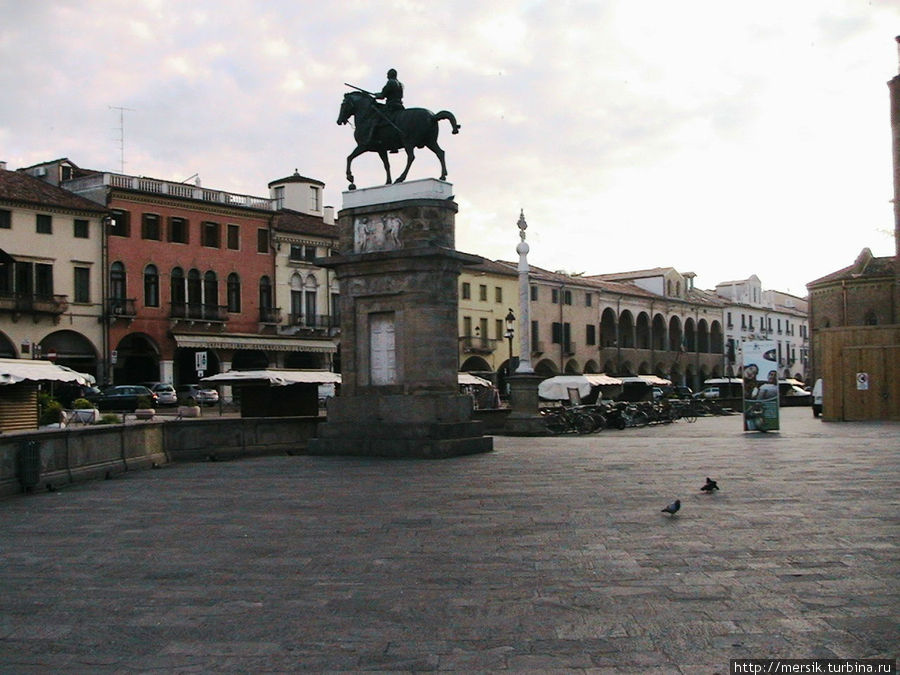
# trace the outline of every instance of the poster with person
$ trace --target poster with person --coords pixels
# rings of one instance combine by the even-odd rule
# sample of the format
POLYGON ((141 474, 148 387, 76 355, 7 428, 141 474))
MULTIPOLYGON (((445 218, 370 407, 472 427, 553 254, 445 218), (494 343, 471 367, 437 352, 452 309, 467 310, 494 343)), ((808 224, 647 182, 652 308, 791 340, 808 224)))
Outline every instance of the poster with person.
POLYGON ((779 412, 779 400, 777 346, 775 341, 767 340, 755 340, 743 343, 743 365, 742 369, 743 387, 743 419, 745 431, 776 431, 780 429, 779 412))

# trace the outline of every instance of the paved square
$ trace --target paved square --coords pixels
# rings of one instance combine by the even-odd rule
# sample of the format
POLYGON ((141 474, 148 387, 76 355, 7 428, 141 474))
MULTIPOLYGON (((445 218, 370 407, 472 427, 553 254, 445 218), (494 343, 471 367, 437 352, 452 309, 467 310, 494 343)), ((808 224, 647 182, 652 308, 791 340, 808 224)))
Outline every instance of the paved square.
POLYGON ((0 672, 138 672, 445 671, 586 671, 604 673, 727 673, 730 658, 896 657, 900 636, 900 424, 823 424, 806 409, 784 409, 782 433, 743 435, 738 416, 576 437, 529 439, 496 437, 494 453, 441 461, 408 461, 292 456, 180 465, 0 502, 0 672), (707 475, 719 481, 722 491, 709 497, 699 491, 707 475), (683 508, 672 518, 659 510, 677 497, 683 508))

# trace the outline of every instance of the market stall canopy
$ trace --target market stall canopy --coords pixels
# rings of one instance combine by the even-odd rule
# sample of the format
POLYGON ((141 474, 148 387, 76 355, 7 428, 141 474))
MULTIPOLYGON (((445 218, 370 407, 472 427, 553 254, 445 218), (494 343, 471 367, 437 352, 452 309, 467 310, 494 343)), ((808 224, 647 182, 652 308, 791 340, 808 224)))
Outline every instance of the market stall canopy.
POLYGON ((1 358, 0 363, 0 385, 8 385, 26 381, 53 381, 74 383, 85 386, 93 385, 96 379, 89 374, 78 372, 64 366, 59 366, 47 360, 15 359, 1 358))
POLYGON ((304 383, 313 384, 339 384, 341 380, 341 374, 324 371, 296 370, 266 369, 264 370, 230 371, 203 378, 199 381, 205 384, 239 385, 244 384, 267 384, 273 386, 285 386, 304 383))
POLYGON ((538 391, 539 397, 548 400, 569 400, 569 389, 577 388, 579 395, 583 398, 589 395, 593 387, 600 386, 615 386, 623 384, 621 379, 602 374, 584 374, 578 375, 555 376, 544 380, 539 384, 538 391))
POLYGON ((644 383, 651 386, 668 386, 672 384, 670 380, 653 375, 638 375, 636 376, 629 376, 620 378, 623 384, 632 383, 644 383))
POLYGON ((491 382, 485 379, 466 372, 458 372, 458 385, 465 385, 487 387, 489 388, 493 386, 491 382))
MULTIPOLYGON (((229 371, 203 378, 199 382, 213 385, 268 384, 274 386, 284 386, 303 383, 318 384, 341 384, 341 374, 325 371, 266 369, 265 370, 229 371)), ((458 375, 458 384, 463 385, 469 385, 487 387, 493 386, 490 381, 461 371, 458 375)))

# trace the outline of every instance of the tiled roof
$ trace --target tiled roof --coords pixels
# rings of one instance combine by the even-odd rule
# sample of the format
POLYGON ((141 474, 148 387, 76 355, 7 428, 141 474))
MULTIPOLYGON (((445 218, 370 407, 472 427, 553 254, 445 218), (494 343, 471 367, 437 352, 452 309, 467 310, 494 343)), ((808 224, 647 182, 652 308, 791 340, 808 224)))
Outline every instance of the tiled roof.
POLYGON ((291 176, 275 180, 268 183, 268 187, 279 184, 295 182, 300 182, 316 184, 324 187, 325 183, 319 180, 301 176, 295 169, 295 173, 291 176))
POLYGON ((108 212, 105 208, 97 203, 18 171, 0 170, 0 201, 12 202, 24 205, 33 206, 55 207, 98 214, 108 212))
POLYGON ((465 265, 465 272, 477 273, 482 272, 488 274, 493 274, 503 276, 511 276, 515 277, 518 275, 517 266, 502 262, 489 260, 480 256, 476 256, 480 258, 481 262, 473 265, 465 265))
POLYGON ((674 269, 671 267, 658 267, 643 270, 639 270, 615 273, 592 275, 591 278, 610 280, 618 280, 653 277, 660 276, 674 269))
POLYGON ((280 232, 309 235, 337 239, 339 235, 336 225, 326 224, 321 217, 314 216, 287 209, 282 209, 277 212, 273 220, 273 229, 280 232))
POLYGON ((869 248, 864 248, 853 264, 808 283, 807 288, 843 280, 892 276, 895 272, 895 260, 894 256, 877 257, 873 256, 869 248))

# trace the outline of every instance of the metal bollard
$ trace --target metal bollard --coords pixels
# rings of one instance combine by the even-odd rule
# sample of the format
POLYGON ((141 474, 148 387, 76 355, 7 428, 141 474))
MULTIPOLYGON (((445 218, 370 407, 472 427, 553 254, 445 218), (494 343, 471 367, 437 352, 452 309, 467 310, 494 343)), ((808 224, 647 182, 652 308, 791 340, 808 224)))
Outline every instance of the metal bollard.
POLYGON ((23 441, 19 444, 18 460, 19 468, 19 479, 24 492, 31 492, 40 482, 41 466, 40 443, 33 440, 23 441))

